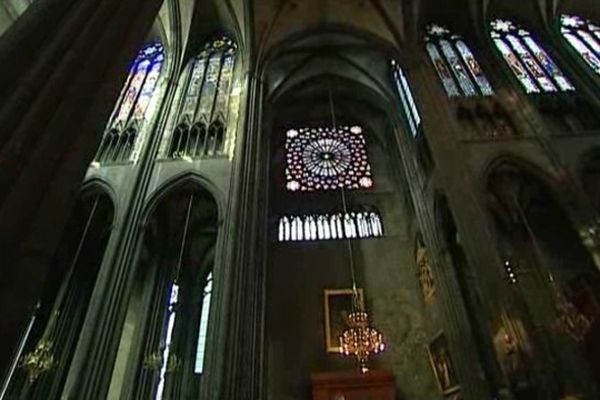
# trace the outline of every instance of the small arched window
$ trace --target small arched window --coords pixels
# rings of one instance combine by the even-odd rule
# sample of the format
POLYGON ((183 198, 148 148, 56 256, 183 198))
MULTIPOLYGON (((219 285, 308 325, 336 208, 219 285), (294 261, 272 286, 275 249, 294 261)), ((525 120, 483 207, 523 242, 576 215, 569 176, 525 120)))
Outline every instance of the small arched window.
POLYGON ((150 105, 157 88, 158 81, 165 60, 164 47, 160 42, 147 44, 139 53, 130 69, 130 73, 121 93, 96 156, 96 163, 125 162, 135 159, 135 151, 138 134, 148 116, 150 105))
POLYGON ((426 45, 426 49, 447 94, 451 97, 465 96, 467 97, 481 95, 486 96, 493 95, 494 91, 476 59, 470 49, 461 37, 450 33, 450 31, 444 27, 433 24, 427 27, 427 33, 425 39, 426 45))
POLYGON ((572 91, 576 89, 543 48, 537 42, 528 31, 517 26, 510 21, 497 19, 491 22, 491 37, 496 47, 515 76, 520 82, 527 93, 547 93, 572 91))
POLYGON ((207 44, 202 51, 190 62, 181 76, 176 98, 172 106, 166 132, 170 136, 167 156, 171 158, 198 158, 223 155, 225 151, 226 130, 233 72, 235 61, 236 44, 228 37, 222 37, 207 44), (190 135, 187 142, 179 144, 177 129, 186 120, 190 125, 208 127, 208 135, 205 140, 197 141, 200 136, 204 139, 204 135, 190 135), (181 150, 175 152, 169 150, 178 146, 181 150))
POLYGON ((414 138, 416 137, 420 129, 421 123, 421 118, 415 103, 414 98, 406 77, 400 65, 393 59, 391 62, 394 80, 408 124, 414 138))
POLYGON ((345 239, 375 238, 383 236, 383 228, 381 216, 377 211, 372 210, 368 211, 364 211, 341 213, 312 215, 292 216, 282 216, 279 221, 278 242, 297 241, 307 241, 345 239), (290 225, 289 220, 292 220, 291 227, 291 234, 287 234, 290 225))
POLYGON ((561 26, 561 34, 571 46, 596 74, 600 75, 600 27, 594 24, 589 21, 577 16, 567 15, 562 15, 560 20, 561 26))

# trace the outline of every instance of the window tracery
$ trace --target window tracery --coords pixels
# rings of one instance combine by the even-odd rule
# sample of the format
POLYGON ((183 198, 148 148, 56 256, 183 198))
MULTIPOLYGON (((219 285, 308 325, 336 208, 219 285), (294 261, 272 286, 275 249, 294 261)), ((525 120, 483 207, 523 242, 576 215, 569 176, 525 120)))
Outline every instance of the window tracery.
POLYGON ((402 69, 395 60, 391 61, 395 85, 399 95, 403 109, 407 119, 409 127, 413 136, 416 137, 419 131, 421 123, 421 118, 415 103, 413 95, 405 75, 402 69))
POLYGON ((131 67, 129 76, 123 88, 105 134, 102 141, 95 159, 97 163, 125 162, 135 159, 136 142, 140 131, 146 121, 150 104, 156 91, 158 82, 165 58, 165 53, 163 45, 157 41, 146 45, 138 54, 131 67))
POLYGON ((427 26, 427 33, 425 38, 427 51, 445 90, 449 97, 456 97, 463 96, 467 97, 481 95, 486 96, 493 95, 494 92, 488 80, 472 52, 461 37, 453 34, 447 28, 434 24, 427 26))
POLYGON ((528 31, 517 26, 510 21, 498 19, 491 22, 491 37, 496 47, 515 76, 520 82, 527 93, 547 93, 573 91, 575 88, 544 49, 538 44, 528 31))
POLYGON ((561 33, 564 38, 586 63, 596 74, 600 75, 600 27, 587 20, 577 16, 569 15, 562 15, 560 20, 561 26, 561 33))
POLYGON ((344 213, 309 215, 291 215, 281 217, 279 221, 278 236, 278 242, 328 240, 375 238, 383 236, 383 224, 380 214, 374 210, 368 210, 366 211, 355 211, 344 213))
POLYGON ((176 98, 173 104, 166 132, 170 135, 169 144, 166 150, 168 158, 194 159, 198 158, 223 155, 225 151, 226 128, 237 46, 232 40, 226 37, 222 37, 207 44, 201 53, 191 61, 182 75, 176 98))
POLYGON ((360 126, 340 126, 336 129, 325 127, 291 129, 287 131, 285 144, 286 154, 286 188, 290 191, 305 191, 368 188, 372 187, 371 168, 368 161, 366 150, 366 143, 360 126))

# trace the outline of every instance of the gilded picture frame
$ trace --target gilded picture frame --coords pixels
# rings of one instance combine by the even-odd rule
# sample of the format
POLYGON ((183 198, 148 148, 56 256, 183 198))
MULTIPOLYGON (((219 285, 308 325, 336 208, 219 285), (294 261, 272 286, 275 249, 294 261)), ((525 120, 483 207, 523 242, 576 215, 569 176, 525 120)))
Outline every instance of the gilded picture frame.
MULTIPOLYGON (((352 298, 353 294, 352 289, 324 289, 324 311, 325 345, 327 353, 340 353, 339 336, 347 326, 347 315, 351 312, 352 306, 352 298)), ((358 292, 360 304, 364 306, 364 298, 363 289, 359 287, 358 292)))
POLYGON ((458 394, 460 399, 460 394, 457 393, 460 389, 456 375, 455 368, 449 352, 448 343, 445 335, 443 332, 439 332, 431 341, 427 347, 430 363, 434 373, 438 387, 441 393, 449 398, 456 398, 448 395, 458 394))

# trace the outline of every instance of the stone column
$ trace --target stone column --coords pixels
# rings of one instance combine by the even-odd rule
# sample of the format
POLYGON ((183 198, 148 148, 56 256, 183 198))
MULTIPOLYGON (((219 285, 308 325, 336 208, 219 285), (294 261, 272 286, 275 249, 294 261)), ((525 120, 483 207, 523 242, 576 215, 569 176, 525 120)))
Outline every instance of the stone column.
MULTIPOLYGON (((430 254, 436 279, 440 320, 449 341, 450 350, 461 385, 462 396, 466 399, 477 399, 490 398, 490 393, 495 393, 505 386, 504 378, 495 359, 491 333, 489 329, 490 310, 482 304, 478 309, 478 321, 474 327, 468 316, 465 303, 453 264, 435 214, 435 203, 428 208, 425 201, 415 201, 415 208, 426 244, 432 250, 430 254)), ((430 179, 435 179, 435 188, 442 187, 454 215, 457 228, 463 234, 465 252, 472 271, 477 271, 474 275, 474 280, 481 284, 479 271, 490 262, 482 263, 482 249, 475 253, 468 238, 477 235, 476 230, 464 229, 465 222, 472 218, 478 229, 482 229, 483 216, 476 204, 470 181, 466 178, 464 156, 456 146, 460 131, 452 121, 454 117, 443 99, 446 97, 432 69, 426 68, 428 60, 424 56, 413 58, 409 70, 417 103, 423 117, 423 128, 432 152, 436 165, 433 175, 430 179), (471 213, 466 216, 462 212, 465 208, 471 213), (455 207, 457 202, 465 207, 455 207)), ((415 188, 416 193, 420 193, 420 188, 415 188)), ((434 190, 430 190, 430 195, 435 195, 434 190)))
POLYGON ((266 237, 265 232, 268 165, 268 144, 262 128, 263 85, 259 78, 254 75, 249 77, 246 117, 246 123, 238 141, 238 153, 234 176, 234 191, 232 195, 232 209, 233 227, 230 231, 232 247, 226 262, 229 266, 230 276, 229 322, 224 354, 220 399, 237 400, 257 400, 263 398, 263 375, 265 291, 265 245, 262 241, 266 237))
POLYGON ((127 73, 128 64, 150 29, 163 0, 39 0, 0 38, 0 57, 3 61, 0 77, 0 189, 0 253, 2 257, 2 277, 0 281, 0 338, 3 344, 0 354, 0 369, 8 365, 32 309, 41 294, 49 262, 57 245, 88 165, 92 159, 113 106, 127 73))

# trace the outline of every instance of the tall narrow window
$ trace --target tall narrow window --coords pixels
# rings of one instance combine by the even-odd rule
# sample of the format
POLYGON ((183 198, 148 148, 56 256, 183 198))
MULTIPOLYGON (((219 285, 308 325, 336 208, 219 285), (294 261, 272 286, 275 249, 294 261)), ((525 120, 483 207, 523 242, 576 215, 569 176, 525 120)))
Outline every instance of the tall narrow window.
POLYGON ((596 74, 600 75, 600 27, 578 16, 561 15, 561 32, 563 36, 572 47, 596 74))
POLYGON ((193 159, 223 155, 225 150, 226 128, 228 120, 228 114, 236 47, 235 43, 228 38, 222 37, 207 44, 201 53, 190 61, 180 79, 178 92, 171 110, 166 132, 170 137, 166 155, 170 158, 193 159))
POLYGON ((144 285, 139 285, 137 294, 148 296, 147 306, 142 310, 135 308, 140 315, 137 319, 140 331, 139 352, 134 356, 137 360, 136 374, 132 378, 132 399, 178 399, 197 398, 208 365, 205 361, 205 354, 210 350, 209 325, 212 294, 213 290, 214 250, 218 233, 217 225, 218 213, 213 197, 203 189, 185 183, 182 188, 169 193, 157 205, 150 222, 156 228, 144 243, 144 250, 153 264, 152 269, 141 268, 137 279, 144 279, 144 285), (172 221, 174 229, 167 228, 164 221, 172 221), (164 252, 156 249, 156 242, 162 243, 164 252))
POLYGON ((137 137, 147 118, 151 102, 156 91, 158 81, 165 58, 163 45, 157 42, 146 45, 139 53, 134 61, 128 78, 114 110, 96 157, 96 163, 127 162, 137 157, 136 147, 137 137))
POLYGON ((413 137, 416 137, 419 131, 421 123, 421 119, 413 97, 413 95, 405 75, 402 69, 395 60, 391 61, 394 79, 394 80, 406 118, 413 137))
POLYGON ((206 350, 208 326, 212 291, 212 281, 213 283, 212 273, 209 273, 203 290, 199 329, 198 333, 196 355, 194 366, 194 373, 199 374, 203 373, 204 369, 205 350, 206 350))
POLYGON ((493 95, 493 90, 490 84, 473 54, 461 37, 456 35, 451 34, 449 30, 439 25, 429 25, 427 28, 427 34, 425 38, 426 44, 426 49, 448 96, 453 97, 462 96, 493 95))
POLYGON ((0 385, 0 399, 60 399, 68 375, 84 323, 98 274, 101 266, 113 223, 114 207, 108 195, 98 189, 84 190, 76 203, 71 217, 67 224, 61 241, 48 267, 52 272, 47 278, 44 291, 40 294, 38 306, 32 316, 11 368, 7 372, 5 386, 0 385), (39 370, 28 368, 33 365, 39 365, 38 361, 52 359, 51 368, 39 370))
POLYGON ((491 35, 493 42, 513 73, 521 83, 527 93, 546 93, 570 91, 575 89, 572 84, 542 47, 536 41, 527 30, 522 29, 509 21, 498 19, 491 22, 491 35))
POLYGON ((334 190, 342 188, 350 189, 369 188, 374 184, 371 175, 371 168, 368 161, 366 149, 366 143, 360 126, 340 126, 335 129, 324 127, 289 129, 286 134, 286 172, 287 189, 291 191, 299 191, 334 190))

